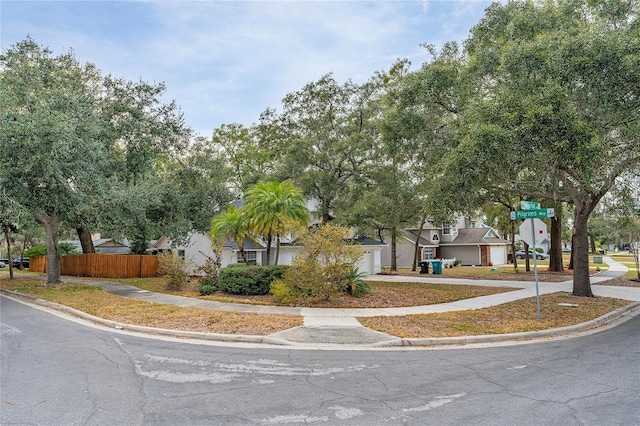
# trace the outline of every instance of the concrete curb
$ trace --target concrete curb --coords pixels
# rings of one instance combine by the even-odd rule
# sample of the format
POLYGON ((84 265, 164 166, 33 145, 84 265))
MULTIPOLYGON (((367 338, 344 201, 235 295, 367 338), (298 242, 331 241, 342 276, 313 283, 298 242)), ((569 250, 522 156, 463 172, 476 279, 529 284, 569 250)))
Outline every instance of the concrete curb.
MULTIPOLYGON (((335 345, 336 349, 348 349, 352 346, 376 348, 413 347, 461 346, 488 343, 520 343, 533 340, 566 337, 577 337, 593 330, 608 326, 615 326, 632 318, 640 313, 640 302, 636 302, 584 323, 559 328, 528 332, 493 335, 467 336, 435 338, 395 338, 369 344, 335 345)), ((299 344, 272 336, 244 335, 237 335, 165 329, 127 324, 103 319, 69 307, 10 290, 0 289, 0 294, 68 314, 113 329, 170 337, 209 341, 242 343, 261 344, 293 347, 297 346, 308 347, 308 344, 299 344)), ((319 343, 323 347, 328 345, 319 343)))

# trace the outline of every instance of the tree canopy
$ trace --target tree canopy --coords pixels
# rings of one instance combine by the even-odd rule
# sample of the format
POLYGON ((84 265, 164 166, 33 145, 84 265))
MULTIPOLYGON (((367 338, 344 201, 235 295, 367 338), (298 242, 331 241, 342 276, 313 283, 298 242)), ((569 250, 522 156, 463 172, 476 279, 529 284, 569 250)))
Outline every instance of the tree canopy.
MULTIPOLYGON (((0 119, 4 130, 0 137, 0 181, 9 199, 32 213, 47 230, 48 245, 54 246, 61 223, 73 228, 102 228, 137 241, 140 252, 150 237, 168 233, 175 242, 192 230, 207 230, 210 217, 234 196, 245 198, 256 219, 247 226, 271 242, 304 216, 289 210, 304 197, 318 201, 318 219, 359 227, 359 231, 394 237, 400 228, 427 219, 440 224, 456 213, 472 214, 481 211, 514 239, 515 223, 506 220, 521 199, 536 200, 571 215, 575 296, 591 296, 588 263, 588 227, 594 234, 598 220, 590 215, 613 189, 619 194, 636 194, 631 187, 640 174, 640 20, 640 3, 630 0, 518 0, 490 5, 463 45, 447 42, 440 48, 424 45, 431 58, 412 71, 409 61, 400 60, 363 83, 339 82, 329 73, 284 97, 281 110, 267 108, 256 125, 228 124, 214 130, 212 139, 193 138, 176 105, 161 103, 164 86, 104 77, 90 64, 80 64, 70 52, 56 57, 27 38, 1 56, 0 119)), ((561 268, 561 219, 552 222, 552 266, 561 268)), ((614 217, 635 229, 630 215, 614 217)))

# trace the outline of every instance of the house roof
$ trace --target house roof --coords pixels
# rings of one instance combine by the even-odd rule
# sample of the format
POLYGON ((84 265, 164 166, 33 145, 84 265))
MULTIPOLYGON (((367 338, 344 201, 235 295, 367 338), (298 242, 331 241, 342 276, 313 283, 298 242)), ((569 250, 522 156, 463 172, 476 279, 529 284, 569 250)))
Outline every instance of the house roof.
MULTIPOLYGON (((263 251, 267 249, 260 244, 257 244, 246 237, 243 242, 243 251, 263 251)), ((227 240, 223 245, 223 247, 228 248, 235 250, 239 250, 239 248, 235 241, 227 240)))
POLYGON ((371 238, 365 236, 361 236, 351 240, 352 243, 356 243, 365 246, 387 246, 387 244, 371 238))
POLYGON ((440 241, 440 246, 463 245, 476 245, 480 244, 487 245, 505 245, 509 243, 498 236, 494 228, 460 228, 456 237, 453 241, 449 242, 440 241))
MULTIPOLYGON (((387 246, 387 244, 371 238, 365 236, 361 236, 354 239, 346 239, 345 242, 349 244, 358 244, 364 246, 378 246, 382 247, 387 246)), ((302 245, 299 239, 294 240, 289 242, 281 242, 281 247, 301 247, 302 245)))
POLYGON ((110 238, 102 238, 98 239, 93 242, 95 248, 96 247, 127 247, 127 245, 126 244, 122 244, 110 238))
MULTIPOLYGON (((99 238, 101 239, 93 240, 93 244, 95 248, 114 247, 129 247, 128 243, 122 244, 110 238, 99 238)), ((65 240, 60 242, 72 244, 82 253, 82 246, 80 240, 65 240)))
MULTIPOLYGON (((424 238, 430 236, 429 232, 434 229, 423 229, 420 234, 419 245, 422 246, 435 247, 439 244, 433 242, 428 238, 424 238)), ((411 243, 415 243, 419 233, 419 229, 409 229, 402 233, 403 236, 408 239, 411 243)))

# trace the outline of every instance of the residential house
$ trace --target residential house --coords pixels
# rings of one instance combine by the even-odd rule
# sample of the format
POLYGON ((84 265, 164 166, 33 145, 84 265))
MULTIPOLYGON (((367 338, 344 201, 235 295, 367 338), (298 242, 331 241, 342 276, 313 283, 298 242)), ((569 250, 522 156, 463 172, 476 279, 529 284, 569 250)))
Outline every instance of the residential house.
MULTIPOLYGON (((126 240, 121 243, 111 238, 103 238, 98 234, 92 234, 92 239, 94 247, 97 253, 106 254, 129 254, 131 253, 128 240, 126 240)), ((82 254, 82 247, 79 240, 65 240, 63 242, 75 245, 78 252, 82 254)))
MULTIPOLYGON (((420 233, 418 228, 407 229, 398 237, 396 245, 396 263, 399 268, 411 268, 414 257, 415 244, 418 240, 419 255, 417 260, 427 260, 440 258, 449 259, 459 259, 463 265, 488 266, 506 264, 508 242, 502 239, 494 229, 486 226, 478 221, 472 221, 467 218, 460 218, 459 220, 437 226, 427 222, 420 233)), ((383 267, 391 267, 391 252, 390 247, 385 247, 382 251, 382 257, 383 267)))
MULTIPOLYGON (((211 250, 213 241, 208 234, 200 233, 191 233, 188 237, 186 243, 177 245, 173 247, 172 243, 165 235, 157 240, 150 249, 151 253, 161 253, 169 250, 173 250, 186 261, 186 272, 190 275, 203 275, 199 269, 204 263, 208 257, 212 255, 211 250)), ((247 263, 254 264, 262 264, 265 257, 266 247, 246 239, 243 244, 247 263)), ((243 262, 238 246, 234 241, 227 240, 223 246, 221 256, 221 267, 231 264, 243 262)))
MULTIPOLYGON (((187 243, 173 247, 177 252, 187 263, 186 272, 190 275, 201 275, 199 268, 211 254, 212 241, 207 234, 199 233, 194 233, 189 236, 187 243)), ((381 252, 385 244, 366 238, 359 238, 352 241, 361 246, 364 251, 363 257, 358 265, 359 271, 365 274, 376 274, 381 272, 381 252)), ((245 239, 243 246, 248 264, 266 264, 266 247, 262 244, 245 239)), ((229 240, 224 243, 222 251, 221 266, 223 267, 236 263, 242 263, 243 259, 235 242, 229 240)), ((278 264, 283 265, 290 265, 295 257, 303 247, 294 240, 281 243, 278 264)), ((160 253, 172 249, 171 241, 167 237, 162 237, 151 248, 152 252, 160 253)), ((275 264, 276 247, 274 241, 270 253, 270 264, 275 264)))

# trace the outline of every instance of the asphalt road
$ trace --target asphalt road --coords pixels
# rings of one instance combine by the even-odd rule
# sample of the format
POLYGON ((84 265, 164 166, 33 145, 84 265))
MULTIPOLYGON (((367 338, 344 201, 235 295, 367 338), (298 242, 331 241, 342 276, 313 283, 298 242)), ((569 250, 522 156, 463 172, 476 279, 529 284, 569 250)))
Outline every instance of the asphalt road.
POLYGON ((409 350, 323 351, 195 344, 143 337, 81 325, 0 296, 0 424, 69 425, 131 425, 148 424, 185 425, 272 425, 276 424, 359 425, 398 424, 439 425, 640 425, 640 316, 605 332, 578 338, 515 346, 437 350, 419 349, 409 350))

